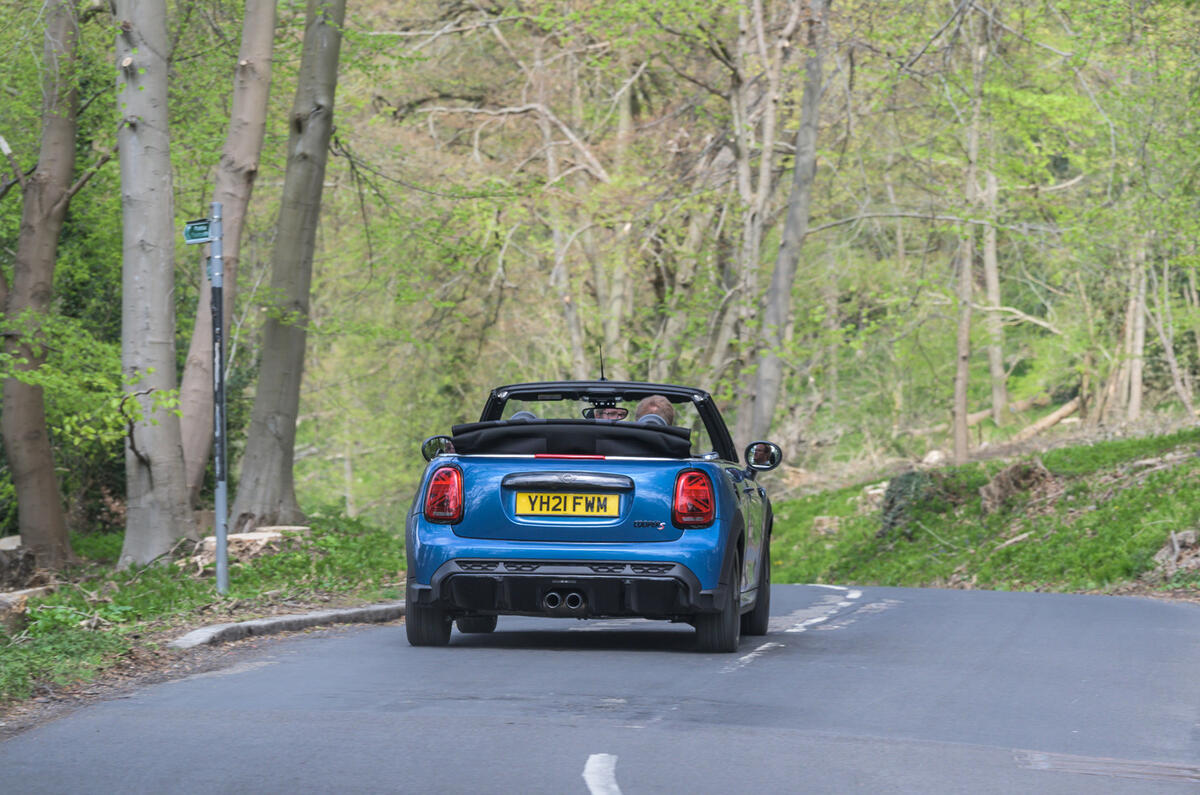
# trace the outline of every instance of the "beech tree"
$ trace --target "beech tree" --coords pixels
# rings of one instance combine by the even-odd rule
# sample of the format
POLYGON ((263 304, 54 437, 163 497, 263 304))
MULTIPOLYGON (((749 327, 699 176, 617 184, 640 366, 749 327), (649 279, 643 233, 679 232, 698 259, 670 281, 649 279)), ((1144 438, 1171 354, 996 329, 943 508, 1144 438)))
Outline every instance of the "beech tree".
MULTIPOLYGON (((955 269, 957 284, 955 293, 958 313, 953 406, 954 428, 954 459, 957 464, 965 464, 969 458, 968 397, 971 345, 971 308, 975 269, 976 231, 973 225, 964 223, 955 255, 955 269)), ((984 101, 984 82, 988 47, 986 25, 981 13, 968 15, 961 28, 965 31, 963 43, 970 63, 971 82, 969 119, 966 128, 964 183, 965 204, 969 214, 977 207, 980 191, 978 180, 979 143, 984 101)))
MULTIPOLYGON (((233 317, 242 231, 253 187, 256 179, 266 123, 276 16, 277 0, 246 0, 241 43, 235 67, 232 106, 226 140, 218 166, 212 200, 222 204, 224 273, 223 316, 228 320, 233 317)), ((212 448, 213 380, 213 362, 211 290, 200 289, 195 323, 180 388, 181 432, 189 499, 194 503, 198 496, 212 448)), ((206 285, 206 269, 203 265, 200 284, 206 285)))
POLYGON ((810 0, 805 21, 808 27, 807 44, 810 50, 805 66, 805 77, 800 119, 795 141, 793 175, 779 251, 769 287, 760 300, 761 327, 757 366, 751 399, 742 410, 749 420, 738 423, 750 430, 739 442, 745 443, 768 437, 783 382, 782 348, 785 328, 792 313, 792 290, 803 244, 808 229, 817 161, 817 138, 821 97, 823 92, 823 62, 829 36, 826 23, 827 4, 822 0, 810 0))
POLYGON ((231 512, 233 529, 239 531, 265 524, 302 522, 303 515, 295 496, 293 468, 296 425, 305 354, 312 267, 328 151, 333 125, 333 113, 346 0, 308 0, 300 72, 290 123, 287 164, 273 258, 269 315, 263 329, 260 371, 245 454, 242 459, 237 493, 231 512))
POLYGON ((168 552, 178 537, 195 534, 194 518, 188 504, 179 421, 173 406, 176 387, 174 289, 174 245, 177 232, 174 221, 167 101, 169 41, 167 33, 165 0, 116 0, 117 103, 122 116, 118 138, 123 203, 122 362, 126 396, 123 408, 130 420, 125 452, 127 487, 126 532, 119 565, 151 562, 168 552))
POLYGON ((53 297, 53 278, 59 236, 71 197, 88 181, 86 176, 73 185, 78 91, 75 69, 79 31, 73 1, 55 0, 46 7, 42 73, 43 98, 41 139, 36 168, 27 176, 7 144, 0 140, 24 199, 11 288, 0 272, 0 299, 5 312, 4 353, 13 358, 14 375, 4 380, 2 422, 4 446, 16 491, 22 545, 34 551, 40 565, 59 569, 71 556, 66 523, 47 426, 42 386, 26 379, 45 359, 40 330, 53 297))

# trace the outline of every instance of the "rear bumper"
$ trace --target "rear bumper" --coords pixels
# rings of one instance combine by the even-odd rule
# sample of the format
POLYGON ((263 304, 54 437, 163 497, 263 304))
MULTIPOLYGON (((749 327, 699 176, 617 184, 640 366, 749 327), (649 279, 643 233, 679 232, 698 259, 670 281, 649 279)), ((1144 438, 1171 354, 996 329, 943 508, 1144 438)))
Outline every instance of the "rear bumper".
POLYGON ((436 568, 427 586, 410 580, 406 596, 410 603, 436 605, 456 614, 505 614, 586 618, 632 616, 667 619, 684 618, 700 613, 716 612, 716 605, 722 604, 720 589, 702 590, 700 580, 685 566, 679 563, 638 561, 453 559, 436 568), (568 594, 581 596, 582 605, 572 608, 566 603, 568 594), (553 607, 546 602, 549 594, 557 594, 561 602, 553 607))

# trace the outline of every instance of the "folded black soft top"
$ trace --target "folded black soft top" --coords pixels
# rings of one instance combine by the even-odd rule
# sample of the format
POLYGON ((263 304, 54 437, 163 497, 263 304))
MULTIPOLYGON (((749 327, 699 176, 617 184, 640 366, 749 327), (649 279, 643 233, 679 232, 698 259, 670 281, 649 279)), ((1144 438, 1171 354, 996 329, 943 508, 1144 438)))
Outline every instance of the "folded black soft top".
POLYGON ((689 428, 605 420, 563 419, 534 419, 529 420, 497 420, 456 425, 452 427, 452 439, 456 453, 464 454, 561 454, 683 458, 691 457, 689 428))

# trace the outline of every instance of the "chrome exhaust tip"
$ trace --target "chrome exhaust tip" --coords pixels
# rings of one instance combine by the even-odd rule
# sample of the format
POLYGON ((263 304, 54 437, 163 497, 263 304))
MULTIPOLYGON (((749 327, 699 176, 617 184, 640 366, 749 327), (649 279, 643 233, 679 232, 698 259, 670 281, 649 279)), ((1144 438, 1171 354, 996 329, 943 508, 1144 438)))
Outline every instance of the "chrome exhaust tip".
POLYGON ((566 595, 564 602, 567 609, 574 611, 580 610, 584 605, 584 599, 582 594, 578 592, 571 592, 566 595))
POLYGON ((549 610, 556 610, 562 603, 562 596, 556 591, 551 591, 545 595, 543 602, 544 607, 549 610))

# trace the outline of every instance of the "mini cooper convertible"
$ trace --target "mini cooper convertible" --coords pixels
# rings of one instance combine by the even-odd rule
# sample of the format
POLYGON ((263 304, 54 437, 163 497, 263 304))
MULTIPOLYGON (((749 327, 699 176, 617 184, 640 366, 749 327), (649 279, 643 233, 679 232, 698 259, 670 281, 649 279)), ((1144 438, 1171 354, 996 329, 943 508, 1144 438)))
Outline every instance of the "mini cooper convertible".
POLYGON ((701 651, 735 652, 741 636, 766 634, 769 612, 771 505, 755 476, 779 466, 783 454, 777 445, 762 440, 747 446, 741 466, 731 436, 711 396, 702 390, 670 385, 600 380, 532 383, 498 387, 491 392, 478 422, 453 426, 452 435, 430 437, 421 447, 428 464, 407 521, 407 638, 413 646, 447 645, 453 621, 461 633, 488 633, 496 628, 498 614, 570 618, 637 617, 692 623, 701 651))

